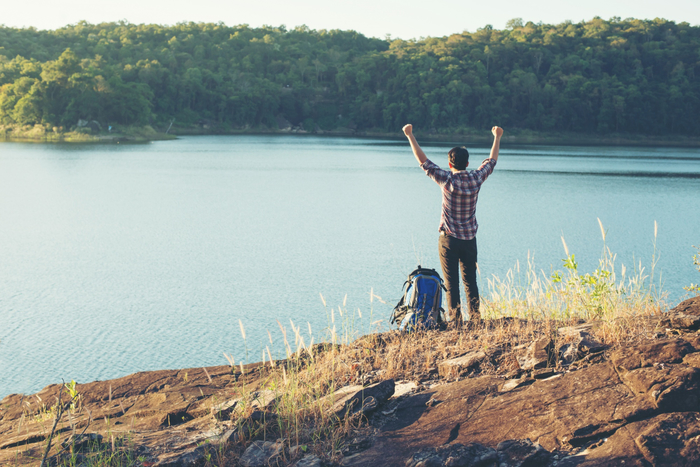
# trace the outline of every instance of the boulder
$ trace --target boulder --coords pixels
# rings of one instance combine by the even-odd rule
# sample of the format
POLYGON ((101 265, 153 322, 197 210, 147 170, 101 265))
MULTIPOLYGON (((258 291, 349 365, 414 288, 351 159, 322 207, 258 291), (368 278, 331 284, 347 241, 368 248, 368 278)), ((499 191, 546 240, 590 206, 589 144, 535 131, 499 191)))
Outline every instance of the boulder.
POLYGON ((553 343, 550 338, 544 337, 534 342, 516 355, 518 364, 522 370, 531 370, 537 368, 543 368, 549 366, 550 363, 553 363, 553 343))
POLYGON ((526 386, 535 382, 535 379, 524 376, 517 379, 511 379, 506 381, 502 386, 500 391, 503 392, 511 391, 518 388, 526 386))
POLYGON ((447 379, 455 379, 461 376, 480 363, 487 355, 482 351, 473 351, 459 357, 443 361, 438 364, 438 372, 441 377, 447 379))
POLYGON ((315 455, 311 454, 307 454, 301 459, 293 464, 292 463, 292 467, 322 467, 323 464, 320 458, 315 455))
POLYGON ((695 352, 693 353, 687 354, 683 357, 683 361, 682 362, 688 365, 696 368, 700 368, 700 352, 695 352))
POLYGON ((367 414, 375 410, 381 404, 386 401, 394 394, 395 386, 394 380, 390 379, 369 386, 364 388, 361 386, 350 386, 342 388, 329 396, 333 401, 333 405, 330 411, 336 418, 341 419, 347 415, 352 415, 359 412, 367 414))
POLYGON ((498 454, 493 448, 489 448, 477 443, 471 443, 466 445, 458 444, 451 444, 438 447, 424 449, 416 453, 405 462, 406 467, 455 467, 460 466, 487 467, 491 467, 495 465, 498 459, 498 454))
POLYGON ((672 309, 671 309, 669 313, 683 313, 689 315, 696 316, 700 316, 700 295, 693 297, 688 299, 682 302, 672 309))
POLYGON ((266 467, 274 464, 284 453, 284 442, 280 439, 275 442, 263 441, 255 441, 245 450, 239 461, 243 467, 266 467))
POLYGON ((565 365, 569 365, 578 359, 579 352, 577 344, 572 343, 568 343, 563 345, 559 348, 559 360, 561 364, 565 365))
POLYGON ((537 443, 533 443, 529 438, 522 440, 509 440, 503 441, 498 444, 496 449, 498 456, 498 465, 512 467, 532 467, 546 465, 550 459, 551 453, 537 443))
POLYGON ((416 392, 418 386, 415 382, 411 381, 400 382, 395 384, 395 391, 392 398, 398 398, 402 396, 407 394, 416 392))
POLYGON ((682 411, 695 411, 700 410, 700 369, 684 365, 660 364, 649 367, 640 368, 620 374, 620 377, 627 387, 635 393, 646 396, 650 402, 663 412, 682 411))
MULTIPOLYGON (((672 465, 681 457, 680 465, 693 465, 700 452, 700 411, 700 369, 685 362, 696 362, 694 344, 680 338, 651 341, 617 350, 611 354, 612 361, 591 362, 589 366, 544 380, 524 378, 504 382, 496 376, 471 377, 406 396, 382 427, 372 446, 352 456, 352 461, 342 464, 349 466, 373 465, 396 466, 445 466, 456 444, 497 448, 498 461, 488 465, 554 465, 555 460, 559 466, 672 465), (558 459, 554 459, 554 451, 581 451, 570 457, 557 452, 558 459), (504 442, 504 434, 518 441, 504 442)), ((462 462, 461 457, 454 455, 455 462, 462 462)), ((448 465, 474 465, 465 462, 448 465)))
POLYGON ((560 361, 565 364, 569 364, 592 353, 603 351, 606 347, 603 343, 599 342, 591 332, 596 327, 597 323, 586 323, 575 326, 558 328, 557 333, 558 337, 566 343, 559 348, 560 361))
POLYGON ((223 420, 230 419, 233 411, 241 399, 231 399, 215 405, 211 409, 211 413, 219 420, 223 420))
POLYGON ((205 457, 211 447, 206 445, 200 445, 202 446, 193 447, 188 449, 170 452, 161 455, 153 465, 153 467, 192 467, 203 463, 205 457))
POLYGON ((613 352, 611 356, 611 361, 618 369, 618 371, 630 371, 639 368, 651 366, 655 364, 680 363, 686 355, 695 352, 694 348, 688 341, 681 339, 664 339, 656 342, 619 349, 613 352))
POLYGON ((659 327, 665 328, 689 330, 696 330, 700 329, 700 296, 696 296, 682 302, 667 313, 659 322, 659 327))
POLYGON ((613 434, 574 456, 567 457, 558 462, 558 467, 604 467, 612 465, 639 466, 666 466, 687 467, 700 465, 700 412, 684 412, 658 415, 649 419, 631 423, 622 427, 613 434))

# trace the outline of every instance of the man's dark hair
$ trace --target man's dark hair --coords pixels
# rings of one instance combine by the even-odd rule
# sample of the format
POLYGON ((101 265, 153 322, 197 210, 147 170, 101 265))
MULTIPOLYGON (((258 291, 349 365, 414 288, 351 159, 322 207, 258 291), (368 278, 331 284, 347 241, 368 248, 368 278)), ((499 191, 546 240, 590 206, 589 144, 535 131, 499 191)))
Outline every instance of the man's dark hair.
POLYGON ((448 160, 452 167, 458 170, 465 170, 468 164, 469 156, 468 150, 463 146, 461 147, 456 147, 451 149, 448 154, 448 160))

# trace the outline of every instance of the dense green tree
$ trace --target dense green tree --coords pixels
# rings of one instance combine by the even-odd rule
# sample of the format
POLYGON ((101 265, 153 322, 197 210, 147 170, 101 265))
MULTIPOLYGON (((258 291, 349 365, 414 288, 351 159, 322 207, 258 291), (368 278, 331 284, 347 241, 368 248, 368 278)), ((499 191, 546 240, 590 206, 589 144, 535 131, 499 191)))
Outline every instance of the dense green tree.
POLYGON ((700 28, 664 20, 596 19, 584 22, 553 25, 511 20, 503 31, 487 26, 476 31, 414 41, 372 39, 352 31, 273 28, 229 27, 223 24, 181 23, 173 26, 135 25, 122 22, 95 25, 83 22, 53 31, 0 27, 0 121, 5 124, 36 124, 72 126, 80 119, 100 121, 104 124, 168 124, 173 118, 182 125, 206 122, 223 128, 276 127, 278 115, 307 129, 345 127, 394 131, 409 120, 420 128, 450 132, 470 128, 487 128, 494 124, 524 129, 594 133, 679 134, 700 135, 700 28))

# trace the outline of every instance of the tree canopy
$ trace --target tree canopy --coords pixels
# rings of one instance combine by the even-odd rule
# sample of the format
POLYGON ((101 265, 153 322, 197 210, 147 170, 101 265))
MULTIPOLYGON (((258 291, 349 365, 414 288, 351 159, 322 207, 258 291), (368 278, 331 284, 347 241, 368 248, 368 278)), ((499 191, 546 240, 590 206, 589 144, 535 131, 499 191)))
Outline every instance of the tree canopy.
POLYGON ((230 128, 276 128, 278 115, 307 129, 349 127, 365 130, 394 131, 406 122, 443 131, 500 126, 535 130, 591 133, 676 134, 700 135, 700 27, 665 20, 595 19, 584 22, 553 25, 511 20, 503 31, 486 26, 477 31, 412 41, 368 38, 354 31, 314 30, 307 28, 228 26, 223 24, 183 23, 172 26, 136 25, 122 22, 93 25, 85 22, 50 31, 0 27, 0 124, 74 125, 78 119, 96 120, 104 124, 164 124, 174 118, 183 125, 206 121, 230 128))

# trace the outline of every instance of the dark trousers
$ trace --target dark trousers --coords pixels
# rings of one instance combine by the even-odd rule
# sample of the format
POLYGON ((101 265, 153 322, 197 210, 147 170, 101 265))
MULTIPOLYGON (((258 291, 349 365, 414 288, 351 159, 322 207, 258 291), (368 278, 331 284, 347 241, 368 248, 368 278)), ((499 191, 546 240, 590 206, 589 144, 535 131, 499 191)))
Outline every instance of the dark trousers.
POLYGON ((461 268, 462 278, 468 299, 470 320, 480 320, 480 307, 479 294, 476 277, 477 249, 476 238, 469 240, 462 240, 441 234, 439 240, 439 253, 446 289, 446 293, 449 321, 459 323, 463 320, 461 310, 459 277, 461 268))

